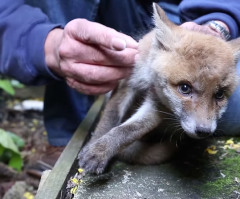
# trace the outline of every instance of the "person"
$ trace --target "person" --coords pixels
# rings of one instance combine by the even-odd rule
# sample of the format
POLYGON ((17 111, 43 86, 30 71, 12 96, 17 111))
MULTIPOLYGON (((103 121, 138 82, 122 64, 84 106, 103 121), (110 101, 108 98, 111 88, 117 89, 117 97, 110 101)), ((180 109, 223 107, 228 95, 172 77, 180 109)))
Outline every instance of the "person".
MULTIPOLYGON (((49 0, 9 0, 0 2, 0 44, 1 48, 0 55, 0 73, 15 78, 25 84, 38 85, 46 85, 44 104, 44 120, 49 142, 52 146, 65 146, 84 117, 94 100, 96 95, 102 94, 114 89, 119 80, 128 76, 134 64, 134 59, 137 54, 137 39, 152 28, 152 1, 148 0, 95 0, 91 1, 85 0, 77 1, 49 0)), ((191 30, 200 31, 227 39, 218 28, 214 28, 207 23, 213 20, 234 39, 239 36, 240 18, 240 2, 233 0, 223 1, 215 0, 211 1, 205 0, 163 0, 158 2, 165 11, 167 15, 173 22, 191 30)), ((236 134, 240 132, 240 123, 236 121, 240 115, 240 111, 238 103, 240 96, 240 88, 238 88, 231 99, 229 108, 224 116, 225 121, 220 123, 220 128, 230 134, 236 134)))

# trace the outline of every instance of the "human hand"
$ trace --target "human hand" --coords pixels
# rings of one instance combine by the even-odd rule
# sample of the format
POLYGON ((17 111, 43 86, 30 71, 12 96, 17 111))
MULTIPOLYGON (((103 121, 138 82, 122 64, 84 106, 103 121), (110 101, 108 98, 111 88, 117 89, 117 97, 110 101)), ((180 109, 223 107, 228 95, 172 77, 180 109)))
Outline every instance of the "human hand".
POLYGON ((94 95, 105 93, 115 88, 119 80, 128 76, 129 75, 134 64, 134 59, 137 52, 137 42, 130 37, 122 33, 120 33, 112 29, 97 23, 88 21, 84 19, 75 19, 67 24, 64 29, 55 29, 51 31, 47 37, 45 44, 45 59, 48 66, 53 72, 64 78, 69 86, 82 93, 94 95))
MULTIPOLYGON (((221 34, 220 32, 215 30, 212 28, 207 24, 199 25, 194 22, 186 22, 181 25, 181 27, 182 27, 186 29, 195 31, 200 32, 207 34, 209 34, 220 38, 225 39, 221 34)), ((221 21, 215 21, 223 27, 229 32, 229 29, 227 25, 221 21)))

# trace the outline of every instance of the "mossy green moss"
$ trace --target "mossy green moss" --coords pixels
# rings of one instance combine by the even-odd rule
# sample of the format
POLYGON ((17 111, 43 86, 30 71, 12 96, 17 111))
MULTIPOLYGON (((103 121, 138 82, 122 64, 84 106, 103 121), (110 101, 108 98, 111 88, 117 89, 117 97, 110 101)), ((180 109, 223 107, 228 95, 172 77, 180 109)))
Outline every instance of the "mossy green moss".
POLYGON ((240 154, 233 150, 227 149, 229 150, 222 150, 217 154, 219 155, 215 156, 213 161, 211 167, 215 167, 218 168, 214 171, 219 171, 219 172, 215 174, 215 178, 210 181, 205 182, 200 188, 202 193, 203 198, 232 198, 234 193, 234 191, 239 192, 240 192, 240 185, 238 181, 240 178, 240 154), (224 158, 219 158, 224 154, 225 154, 224 158))

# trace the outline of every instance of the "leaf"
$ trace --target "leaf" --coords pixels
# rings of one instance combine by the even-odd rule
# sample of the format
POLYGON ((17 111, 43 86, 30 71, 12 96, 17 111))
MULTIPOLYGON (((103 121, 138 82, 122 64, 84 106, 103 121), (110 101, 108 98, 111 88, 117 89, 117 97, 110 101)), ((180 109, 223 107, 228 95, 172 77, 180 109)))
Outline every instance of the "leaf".
POLYGON ((4 79, 0 79, 0 88, 4 90, 6 92, 11 95, 14 95, 15 93, 13 86, 11 84, 10 80, 4 79))
POLYGON ((0 144, 0 156, 3 154, 4 150, 4 149, 0 144))
POLYGON ((5 133, 7 132, 2 129, 0 129, 0 146, 1 144, 4 148, 9 149, 15 152, 15 153, 19 153, 18 149, 16 145, 12 139, 9 135, 10 134, 5 133))
POLYGON ((1 157, 2 155, 1 159, 3 159, 3 160, 7 158, 9 166, 19 171, 20 171, 23 164, 23 161, 20 153, 17 146, 13 140, 9 133, 8 133, 2 129, 0 129, 0 151, 2 152, 1 157))
POLYGON ((21 149, 22 148, 24 147, 25 143, 23 139, 17 135, 11 132, 7 131, 6 130, 7 135, 8 133, 9 135, 17 146, 17 147, 21 149))
POLYGON ((11 158, 10 159, 9 163, 8 165, 13 168, 17 170, 18 171, 20 171, 23 165, 23 161, 20 155, 21 154, 17 154, 13 153, 11 158))
POLYGON ((16 88, 24 88, 24 84, 23 84, 18 81, 14 79, 11 80, 11 85, 16 88))

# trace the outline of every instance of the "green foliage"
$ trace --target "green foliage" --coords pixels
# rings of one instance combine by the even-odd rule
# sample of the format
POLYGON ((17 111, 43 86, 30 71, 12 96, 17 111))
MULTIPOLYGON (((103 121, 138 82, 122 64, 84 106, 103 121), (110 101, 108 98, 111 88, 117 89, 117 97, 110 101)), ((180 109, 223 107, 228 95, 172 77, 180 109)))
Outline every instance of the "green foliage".
POLYGON ((7 93, 11 95, 14 95, 15 93, 15 91, 12 85, 10 80, 6 79, 0 79, 0 88, 2 89, 7 93))
POLYGON ((23 164, 23 160, 19 151, 19 149, 23 147, 24 145, 24 140, 22 139, 18 136, 10 132, 0 129, 0 161, 1 161, 7 164, 18 171, 22 170, 21 169, 23 164))
POLYGON ((15 93, 14 87, 15 88, 22 88, 25 86, 16 80, 13 80, 4 78, 0 78, 0 89, 4 90, 7 93, 11 95, 14 95, 15 93))
POLYGON ((23 148, 25 144, 24 140, 15 134, 11 132, 8 132, 7 130, 8 135, 12 138, 13 141, 19 149, 22 149, 23 148))
POLYGON ((22 88, 25 86, 22 84, 18 81, 14 79, 11 80, 11 85, 15 88, 22 88))

